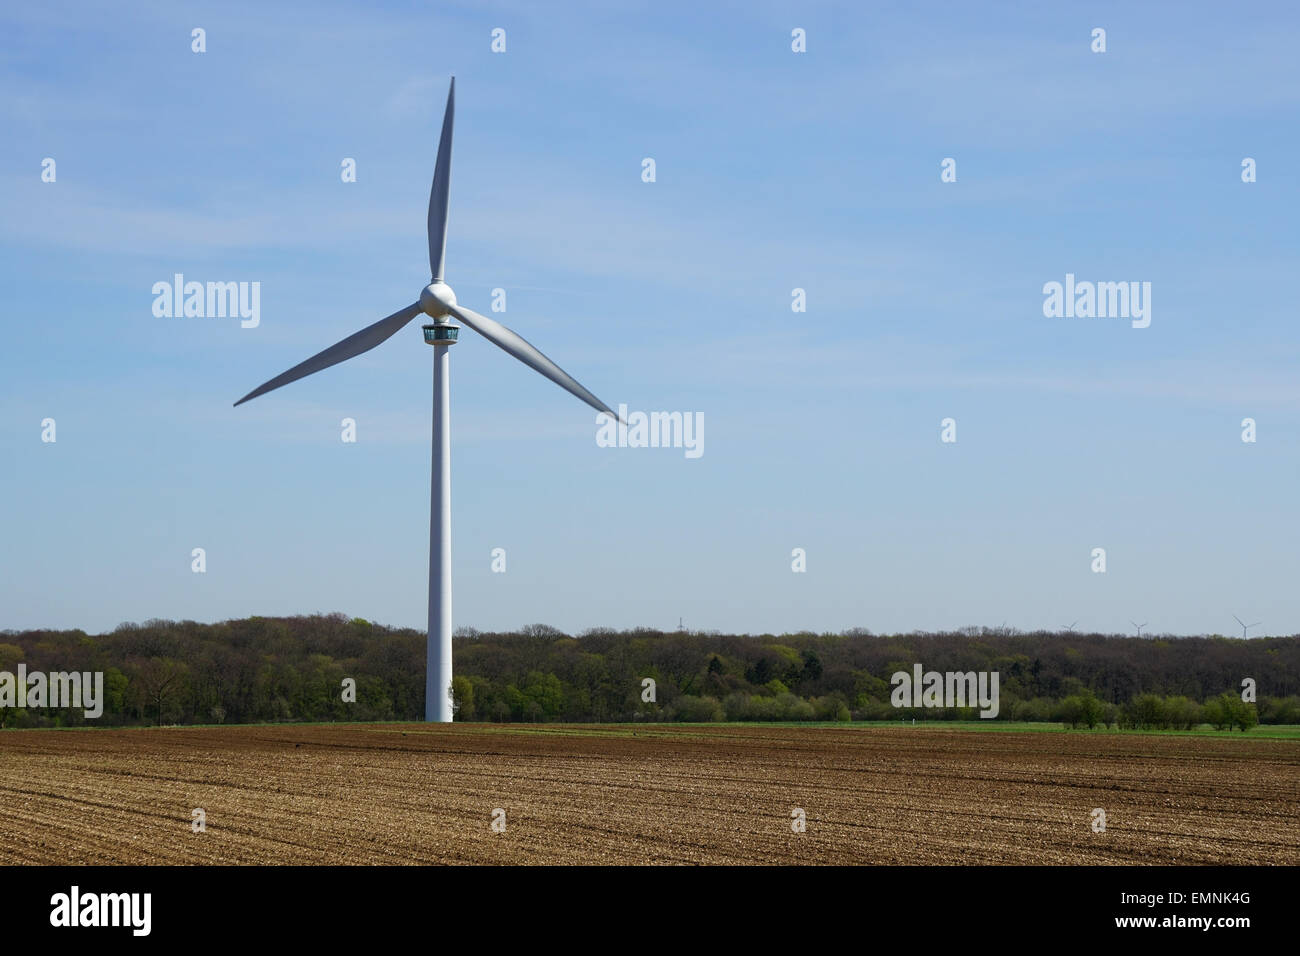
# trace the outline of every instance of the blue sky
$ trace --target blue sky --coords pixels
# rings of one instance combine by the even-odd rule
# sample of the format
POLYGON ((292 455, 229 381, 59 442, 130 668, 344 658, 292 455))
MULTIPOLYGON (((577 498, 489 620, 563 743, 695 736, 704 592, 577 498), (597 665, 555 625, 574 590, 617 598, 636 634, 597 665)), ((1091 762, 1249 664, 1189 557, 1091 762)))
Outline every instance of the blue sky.
POLYGON ((1300 632, 1297 570, 1300 391, 1295 297, 1300 18, 1288 4, 590 4, 133 4, 130 11, 56 2, 7 6, 0 15, 0 279, 6 343, 0 358, 0 627, 111 628, 121 621, 341 611, 398 626, 426 624, 432 354, 414 323, 376 350, 235 409, 231 403, 258 384, 414 299, 428 278, 423 221, 449 75, 458 78, 447 274, 462 303, 488 313, 493 287, 507 289, 505 321, 611 405, 704 413, 705 450, 597 448, 594 412, 469 331, 452 353, 454 611, 457 626, 686 626, 731 631, 936 629, 980 624, 1110 631, 1237 632, 1233 612, 1273 634, 1300 632), (1065 277, 1152 283, 1152 320, 1044 318, 1042 285, 1065 277), (152 286, 180 271, 188 280, 261 282, 261 320, 154 317, 152 286), (957 419, 957 443, 940 443, 942 418, 957 419), (342 158, 357 159, 358 182, 340 182, 342 158), (1257 419, 1258 442, 1241 442, 1242 418, 1257 419), (1092 548, 1107 549, 1106 574, 1090 571, 1092 548), (791 572, 792 548, 807 549, 807 573, 791 572), (957 160, 957 183, 939 181, 944 157, 957 160), (792 28, 807 30, 807 53, 790 51, 792 28), (357 420, 357 443, 340 441, 342 418, 357 420), (190 572, 193 547, 207 551, 207 573, 190 572), (1258 182, 1241 182, 1242 158, 1256 159, 1258 182), (1107 52, 1090 51, 1092 28, 1107 30, 1107 52), (507 573, 489 569, 495 547, 507 549, 507 573), (657 182, 641 182, 642 158, 655 158, 657 182), (192 28, 206 30, 206 53, 191 52, 192 28), (791 312, 793 288, 806 289, 807 312, 791 312), (40 441, 44 418, 57 421, 57 442, 40 441), (41 182, 43 158, 56 159, 57 181, 41 182), (506 30, 506 53, 490 52, 495 27, 506 30))

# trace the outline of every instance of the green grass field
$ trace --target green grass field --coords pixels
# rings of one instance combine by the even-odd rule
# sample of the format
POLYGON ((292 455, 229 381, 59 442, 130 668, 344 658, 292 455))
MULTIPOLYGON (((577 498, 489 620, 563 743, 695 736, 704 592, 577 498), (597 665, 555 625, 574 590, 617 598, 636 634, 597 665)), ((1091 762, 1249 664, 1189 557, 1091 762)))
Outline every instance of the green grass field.
MULTIPOLYGON (((1207 724, 1203 724, 1194 729, 1182 731, 1160 730, 1072 729, 1060 723, 1016 722, 989 720, 941 721, 917 722, 916 728, 990 731, 1101 734, 1222 737, 1280 739, 1300 739, 1300 725, 1258 725, 1244 733, 1237 731, 1217 731, 1207 724)), ((885 721, 881 722, 857 722, 847 726, 900 726, 903 721, 885 721)), ((828 726, 846 726, 842 724, 831 724, 828 726)))
MULTIPOLYGON (((654 736, 665 728, 689 728, 762 727, 785 728, 815 727, 854 730, 877 728, 904 728, 920 732, 934 731, 1059 733, 1091 735, 1220 737, 1224 738, 1300 740, 1300 725, 1260 725, 1244 733, 1237 731, 1216 731, 1209 724, 1187 731, 1159 730, 1071 729, 1059 723, 988 721, 919 721, 914 725, 900 721, 815 722, 748 722, 662 723, 658 722, 610 724, 512 723, 504 724, 482 723, 463 723, 456 726, 474 729, 478 732, 596 737, 654 736)), ((681 736, 681 731, 672 731, 674 736, 681 736)), ((406 733, 421 733, 418 729, 406 733)))
MULTIPOLYGON (((486 733, 537 734, 601 737, 653 736, 664 728, 698 727, 703 728, 752 727, 792 728, 813 727, 861 730, 876 728, 904 728, 915 731, 1044 733, 1216 737, 1242 739, 1300 740, 1300 725, 1258 725, 1247 732, 1214 730, 1209 724, 1203 724, 1192 730, 1162 730, 1072 729, 1060 723, 1038 722, 1018 722, 976 719, 969 721, 869 721, 835 722, 802 721, 742 722, 660 722, 593 724, 535 723, 458 723, 453 726, 486 733)), ((161 731, 181 729, 255 727, 360 726, 386 727, 402 723, 406 733, 438 732, 434 727, 427 731, 409 729, 419 724, 392 722, 289 722, 281 723, 168 725, 163 727, 108 727, 86 726, 43 729, 55 731, 107 731, 118 730, 161 731)), ((5 728, 14 732, 20 728, 5 728)))

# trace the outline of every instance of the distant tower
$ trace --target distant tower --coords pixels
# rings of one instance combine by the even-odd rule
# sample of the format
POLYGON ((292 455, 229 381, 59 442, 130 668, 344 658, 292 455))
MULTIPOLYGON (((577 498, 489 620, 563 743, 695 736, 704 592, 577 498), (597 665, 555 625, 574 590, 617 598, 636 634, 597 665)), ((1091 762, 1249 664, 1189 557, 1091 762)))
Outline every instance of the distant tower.
POLYGON ((1247 624, 1234 614, 1233 617, 1242 628, 1243 636, 1245 640, 1248 636, 1247 632, 1249 628, 1257 626, 1263 622, 1256 622, 1249 624, 1247 624))

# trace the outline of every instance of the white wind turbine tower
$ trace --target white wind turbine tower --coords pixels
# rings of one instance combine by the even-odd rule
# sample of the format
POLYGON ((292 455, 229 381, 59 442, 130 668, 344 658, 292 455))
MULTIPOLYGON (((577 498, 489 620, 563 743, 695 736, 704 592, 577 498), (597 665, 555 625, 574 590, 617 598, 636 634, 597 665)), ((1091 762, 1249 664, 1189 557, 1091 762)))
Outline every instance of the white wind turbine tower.
POLYGON ((1246 624, 1238 617, 1234 614, 1234 618, 1242 628, 1244 640, 1248 637, 1247 632, 1249 628, 1257 626, 1263 622, 1255 622, 1251 624, 1246 624))
POLYGON ((429 603, 425 719, 431 722, 452 721, 452 606, 450 522, 450 466, 448 349, 457 342, 459 327, 450 321, 453 317, 594 408, 621 421, 618 415, 522 337, 490 318, 459 305, 452 289, 444 282, 444 272, 454 105, 454 81, 452 77, 444 115, 428 209, 427 223, 430 282, 420 293, 418 301, 363 329, 261 385, 238 401, 236 406, 265 393, 363 353, 381 344, 422 312, 434 321, 423 326, 424 341, 434 347, 429 603))
POLYGON ((1140 638, 1141 636, 1141 629, 1146 626, 1147 622, 1143 622, 1139 625, 1137 622, 1130 620, 1137 630, 1136 636, 1140 638))

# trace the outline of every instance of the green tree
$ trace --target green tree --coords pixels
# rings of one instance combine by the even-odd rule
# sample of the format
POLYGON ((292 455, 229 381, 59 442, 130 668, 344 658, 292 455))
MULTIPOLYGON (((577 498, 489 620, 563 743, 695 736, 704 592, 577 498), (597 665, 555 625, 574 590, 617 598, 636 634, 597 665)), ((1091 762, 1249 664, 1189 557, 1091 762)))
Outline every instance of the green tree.
MULTIPOLYGON (((24 653, 21 647, 12 644, 0 643, 0 671, 6 671, 13 673, 18 662, 23 659, 24 653)), ((15 715, 15 708, 0 706, 0 729, 4 728, 9 719, 15 715)), ((16 673, 13 679, 16 680, 16 673)))
POLYGON ((474 684, 468 677, 458 674, 453 676, 452 683, 452 695, 453 719, 464 721, 472 720, 475 716, 475 707, 474 684))
POLYGON ((104 672, 104 715, 120 715, 124 712, 129 682, 125 674, 117 668, 109 666, 104 672))
POLYGON ((1230 706, 1225 706, 1224 697, 1232 697, 1226 693, 1217 698, 1213 698, 1204 705, 1202 711, 1202 718, 1217 730, 1222 731, 1232 724, 1232 716, 1230 706))
POLYGON ((815 650, 806 649, 801 652, 802 665, 800 681, 814 682, 821 679, 824 671, 822 662, 815 650))
POLYGON ((1081 711, 1081 721, 1090 729, 1095 728, 1099 722, 1103 722, 1104 714, 1104 704, 1097 699, 1091 690, 1086 690, 1079 695, 1081 711))
POLYGON ((1068 723, 1071 728, 1077 727, 1084 719, 1084 701, 1080 695, 1071 695, 1063 699, 1057 709, 1059 719, 1064 723, 1068 723))
POLYGON ((1232 716, 1232 724, 1244 733, 1258 724, 1258 716, 1255 704, 1242 701, 1234 696, 1235 704, 1232 716))
POLYGON ((716 698, 681 695, 665 708, 666 719, 685 722, 712 722, 724 719, 724 712, 721 704, 716 698))
POLYGON ((1195 702, 1184 696, 1171 696, 1165 700, 1166 717, 1170 726, 1175 729, 1183 730, 1192 729, 1202 721, 1202 707, 1195 702))
POLYGON ((524 700, 523 708, 525 717, 532 720, 554 719, 562 711, 564 700, 564 692, 559 678, 553 673, 541 673, 533 670, 527 676, 521 690, 524 700))
POLYGON ((1168 723, 1165 700, 1159 695, 1152 693, 1145 693, 1137 696, 1131 703, 1131 708, 1134 726, 1140 729, 1164 729, 1168 723))

